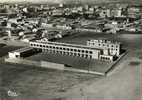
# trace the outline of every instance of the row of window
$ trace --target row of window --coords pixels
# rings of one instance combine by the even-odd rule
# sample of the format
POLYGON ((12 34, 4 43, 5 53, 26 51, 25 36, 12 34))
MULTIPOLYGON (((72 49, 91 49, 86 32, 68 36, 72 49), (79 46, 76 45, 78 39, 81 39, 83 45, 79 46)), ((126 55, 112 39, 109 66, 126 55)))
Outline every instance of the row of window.
POLYGON ((102 46, 105 47, 103 46, 110 47, 118 48, 118 45, 113 45, 107 44, 103 44, 91 42, 89 43, 87 44, 89 45, 91 45, 96 46, 94 45, 100 46, 102 46))
POLYGON ((74 49, 70 48, 58 47, 45 45, 33 44, 30 45, 32 46, 44 48, 47 48, 59 50, 70 51, 78 52, 85 53, 93 54, 93 52, 91 51, 86 50, 74 49))
POLYGON ((100 57, 100 59, 106 61, 110 61, 110 58, 106 57, 100 57))
POLYGON ((62 51, 51 50, 47 50, 43 49, 44 53, 45 52, 57 53, 66 55, 75 56, 86 58, 90 58, 91 60, 92 56, 90 55, 77 53, 68 52, 62 51))
POLYGON ((117 52, 118 49, 111 48, 110 50, 114 51, 115 49, 117 52))

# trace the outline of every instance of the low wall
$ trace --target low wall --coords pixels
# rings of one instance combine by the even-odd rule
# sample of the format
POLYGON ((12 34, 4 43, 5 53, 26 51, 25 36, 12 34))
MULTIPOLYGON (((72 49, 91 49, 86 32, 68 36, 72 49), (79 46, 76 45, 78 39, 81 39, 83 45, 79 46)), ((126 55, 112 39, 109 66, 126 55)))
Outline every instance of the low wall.
POLYGON ((50 62, 44 61, 35 61, 23 59, 13 58, 5 58, 5 62, 15 63, 20 64, 30 65, 40 67, 48 68, 53 69, 64 70, 64 65, 62 64, 58 64, 50 62))
POLYGON ((32 65, 30 66, 40 67, 52 69, 62 70, 76 72, 82 73, 93 74, 101 75, 105 75, 105 73, 103 73, 92 71, 85 70, 73 68, 65 67, 64 64, 59 64, 46 61, 34 61, 25 59, 11 58, 5 58, 5 62, 14 63, 19 64, 32 65))
POLYGON ((82 73, 91 74, 102 75, 102 76, 106 74, 104 73, 98 72, 85 70, 73 68, 68 68, 66 66, 64 70, 69 71, 82 73))
POLYGON ((40 62, 28 60, 24 59, 12 58, 5 58, 5 62, 15 63, 20 64, 30 65, 35 66, 39 66, 40 67, 41 66, 40 62))
POLYGON ((119 58, 110 65, 111 66, 109 70, 108 68, 108 71, 105 73, 107 77, 109 73, 113 71, 113 70, 120 61, 128 52, 126 52, 122 54, 122 56, 121 54, 119 58))
POLYGON ((41 67, 54 69, 63 70, 64 70, 64 65, 63 64, 59 64, 45 61, 40 61, 41 65, 41 67))

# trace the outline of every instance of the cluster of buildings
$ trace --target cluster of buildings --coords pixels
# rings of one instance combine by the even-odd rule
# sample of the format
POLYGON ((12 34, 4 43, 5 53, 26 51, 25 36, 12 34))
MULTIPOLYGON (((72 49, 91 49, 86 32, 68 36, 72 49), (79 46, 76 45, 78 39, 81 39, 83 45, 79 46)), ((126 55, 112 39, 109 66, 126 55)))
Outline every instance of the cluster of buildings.
POLYGON ((63 32, 62 30, 71 30, 71 27, 67 26, 56 25, 52 24, 46 24, 45 21, 46 23, 46 18, 42 18, 38 17, 36 18, 32 18, 20 17, 8 18, 4 16, 0 18, 0 31, 2 35, 3 33, 3 36, 8 36, 9 39, 20 40, 25 42, 29 42, 30 40, 42 38, 44 38, 42 37, 50 39, 61 38, 65 36, 65 35, 69 35, 69 33, 67 32, 63 32), (47 28, 51 28, 55 28, 55 27, 61 30, 55 30, 56 29, 50 30, 47 28))
MULTIPOLYGON (((33 5, 29 4, 0 4, 0 30, 1 34, 8 35, 10 39, 11 37, 12 39, 12 35, 17 36, 16 39, 24 40, 25 41, 29 41, 37 37, 42 38, 46 34, 52 34, 47 30, 51 28, 59 30, 74 30, 78 32, 78 31, 82 31, 102 33, 116 33, 120 31, 130 31, 134 32, 139 31, 137 32, 142 31, 142 19, 141 21, 142 15, 141 17, 142 7, 139 5, 118 4, 98 5, 69 5, 61 4, 57 5, 37 4, 33 5)), ((68 35, 68 32, 64 33, 60 31, 54 32, 50 38, 60 38, 64 36, 64 35, 68 35)), ((48 37, 45 37, 49 39, 49 35, 46 35, 48 37)))
POLYGON ((114 4, 96 5, 78 5, 80 4, 76 5, 72 5, 74 6, 67 4, 52 5, 42 4, 32 4, 34 5, 26 4, 0 4, 0 13, 3 13, 16 14, 20 16, 20 14, 23 15, 30 17, 41 16, 43 16, 43 17, 48 15, 53 16, 61 16, 68 17, 66 16, 78 17, 83 15, 86 18, 104 18, 109 17, 107 18, 114 17, 130 17, 135 18, 142 17, 141 15, 141 11, 142 9, 141 5, 118 4, 114 4), (75 15, 77 16, 72 16, 75 15), (33 16, 32 15, 33 13, 33 16))
POLYGON ((124 17, 137 18, 142 17, 141 14, 141 10, 142 10, 141 6, 132 5, 122 4, 111 5, 107 4, 109 5, 101 5, 103 6, 99 5, 101 6, 96 5, 94 6, 87 5, 81 6, 83 5, 79 6, 75 6, 71 8, 67 7, 57 8, 58 9, 54 9, 49 13, 53 16, 70 16, 74 17, 78 16, 82 16, 89 19, 102 18, 120 17, 124 17), (72 16, 75 15, 77 16, 72 16))

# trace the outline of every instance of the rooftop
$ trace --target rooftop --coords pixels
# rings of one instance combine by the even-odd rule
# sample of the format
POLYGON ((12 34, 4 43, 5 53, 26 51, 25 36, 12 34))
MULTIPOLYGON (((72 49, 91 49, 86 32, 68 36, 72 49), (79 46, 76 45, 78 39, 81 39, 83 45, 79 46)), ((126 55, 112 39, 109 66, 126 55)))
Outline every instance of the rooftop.
POLYGON ((99 40, 96 39, 92 40, 87 40, 93 42, 106 43, 111 43, 116 44, 120 44, 120 42, 107 40, 99 40))
POLYGON ((28 47, 23 47, 25 48, 21 48, 14 51, 12 51, 12 53, 15 52, 25 52, 25 51, 33 49, 34 48, 28 47))
MULTIPOLYGON (((80 48, 88 49, 91 50, 89 49, 94 50, 102 50, 102 48, 97 48, 84 45, 72 44, 67 43, 55 42, 46 41, 46 42, 39 41, 35 41, 36 43, 50 44, 53 45, 51 44, 55 45, 66 46, 80 48)), ((104 47, 104 49, 105 49, 105 48, 104 47)), ((34 41, 33 41, 33 42, 34 42, 34 41)))

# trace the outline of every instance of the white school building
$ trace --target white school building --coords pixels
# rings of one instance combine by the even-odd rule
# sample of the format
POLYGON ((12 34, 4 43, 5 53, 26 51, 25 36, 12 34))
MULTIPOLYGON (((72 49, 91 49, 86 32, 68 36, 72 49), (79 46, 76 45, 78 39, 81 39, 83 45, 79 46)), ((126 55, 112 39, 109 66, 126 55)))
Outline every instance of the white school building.
POLYGON ((33 41, 31 42, 30 43, 30 47, 35 48, 38 50, 38 49, 41 50, 43 51, 41 52, 45 52, 58 53, 63 55, 74 56, 90 59, 95 59, 105 61, 110 61, 110 62, 114 61, 114 57, 116 53, 116 55, 119 55, 119 53, 117 54, 117 52, 114 53, 114 51, 111 55, 110 50, 110 49, 104 46, 105 47, 102 47, 92 46, 90 42, 89 44, 89 41, 87 41, 87 45, 81 45, 71 44, 65 43, 55 42, 45 41, 47 42, 39 41, 33 41))

